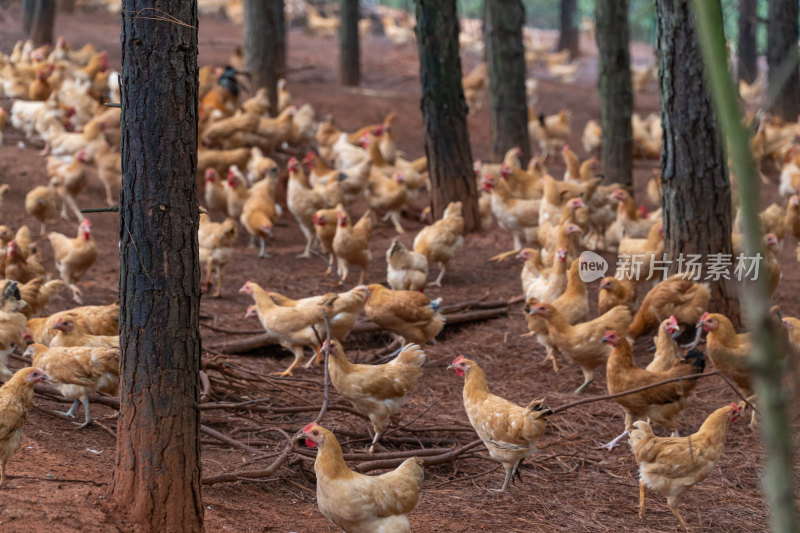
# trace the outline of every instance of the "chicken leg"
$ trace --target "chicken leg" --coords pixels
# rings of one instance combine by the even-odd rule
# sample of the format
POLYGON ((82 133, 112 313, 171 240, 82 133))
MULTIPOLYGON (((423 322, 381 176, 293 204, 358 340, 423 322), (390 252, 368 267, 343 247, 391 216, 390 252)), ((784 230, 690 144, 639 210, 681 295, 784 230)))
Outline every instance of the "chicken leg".
POLYGON ((222 269, 221 265, 216 265, 216 275, 217 281, 216 290, 212 297, 215 298, 221 298, 222 276, 222 269))
POLYGON ((497 489, 492 488, 488 491, 497 492, 505 492, 507 489, 514 472, 514 466, 510 466, 504 463, 503 465, 505 469, 505 477, 504 482, 501 488, 497 489))
POLYGON ((57 411, 57 413, 58 413, 71 418, 74 418, 74 412, 80 402, 78 399, 75 399, 69 410, 65 412, 57 411))
POLYGON ((640 481, 639 486, 640 491, 639 514, 639 519, 643 519, 645 515, 645 508, 646 486, 644 483, 640 481))
POLYGON ((73 296, 73 300, 77 303, 82 305, 83 303, 81 290, 74 284, 69 284, 68 287, 72 290, 73 296))
POLYGON ((668 504, 673 514, 677 517, 681 524, 687 532, 691 532, 688 526, 678 510, 676 501, 672 501, 668 500, 668 504))
POLYGON ((574 394, 581 394, 589 384, 593 382, 594 378, 594 369, 581 368, 584 376, 584 380, 583 384, 576 389, 574 394))
POLYGON ((73 423, 78 426, 79 429, 83 428, 90 424, 91 420, 90 413, 88 396, 83 396, 82 401, 85 412, 85 420, 83 424, 73 423))
POLYGON ((442 287, 441 283, 444 276, 446 272, 446 264, 439 262, 441 269, 438 276, 437 276, 436 280, 428 284, 429 286, 442 287))
POLYGON ((260 242, 260 248, 258 256, 260 258, 268 258, 272 256, 270 254, 265 252, 265 240, 263 236, 259 236, 260 242))
POLYGON ((294 361, 290 365, 287 369, 281 372, 274 372, 270 374, 272 375, 282 377, 284 377, 293 375, 293 371, 299 364, 303 357, 303 349, 300 347, 295 347, 292 351, 295 357, 294 361))
POLYGON ((315 236, 312 233, 305 225, 299 224, 300 228, 304 235, 306 239, 306 245, 304 250, 301 254, 297 255, 297 258, 306 258, 310 257, 310 250, 315 236))
POLYGON ((627 436, 629 432, 626 429, 624 432, 616 437, 611 441, 604 445, 602 446, 608 450, 612 450, 619 442, 621 440, 627 436))

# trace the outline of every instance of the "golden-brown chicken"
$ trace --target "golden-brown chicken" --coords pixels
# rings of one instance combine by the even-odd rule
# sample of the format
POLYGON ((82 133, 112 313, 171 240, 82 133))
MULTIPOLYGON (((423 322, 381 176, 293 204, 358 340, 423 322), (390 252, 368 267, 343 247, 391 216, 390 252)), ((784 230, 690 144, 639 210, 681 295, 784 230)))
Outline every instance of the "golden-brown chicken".
POLYGON ((370 208, 378 212, 385 212, 384 220, 391 220, 396 232, 401 234, 406 232, 400 222, 400 213, 406 202, 408 191, 404 174, 399 172, 394 173, 390 178, 385 176, 379 171, 371 173, 366 189, 367 202, 370 208))
POLYGON ((380 532, 409 533, 410 525, 407 515, 413 510, 419 500, 424 474, 421 459, 414 457, 406 460, 394 470, 378 476, 367 476, 350 470, 344 461, 341 448, 333 433, 314 423, 305 426, 300 436, 305 439, 306 446, 320 448, 314 465, 317 483, 317 504, 322 514, 347 533, 375 533, 380 532))
POLYGON ((254 184, 249 191, 249 195, 243 206, 240 221, 251 236, 251 245, 257 237, 260 246, 258 258, 270 257, 265 251, 266 237, 272 237, 273 228, 277 219, 282 213, 281 207, 275 202, 274 195, 278 179, 270 177, 254 184))
POLYGON ((81 429, 91 422, 88 396, 93 393, 100 392, 116 396, 119 386, 119 349, 83 347, 71 347, 49 348, 43 345, 34 343, 27 348, 24 355, 32 358, 33 364, 46 372, 49 380, 62 394, 66 399, 74 400, 69 410, 61 414, 74 418, 74 412, 80 402, 84 404, 85 420, 83 424, 76 423, 81 429))
POLYGON ((333 249, 333 240, 335 236, 338 225, 338 212, 345 209, 340 203, 335 208, 329 209, 321 209, 314 213, 313 220, 316 237, 319 241, 323 249, 328 255, 328 268, 325 273, 326 275, 331 273, 335 255, 333 249))
MULTIPOLYGON (((634 365, 630 343, 614 331, 608 330, 600 341, 613 347, 606 366, 607 385, 609 394, 615 394, 678 377, 685 377, 703 373, 705 366, 705 359, 702 351, 691 349, 684 360, 678 361, 666 371, 652 372, 634 365)), ((612 449, 631 430, 634 419, 647 419, 656 422, 672 433, 673 436, 677 436, 677 416, 686 406, 688 398, 696 384, 696 380, 686 380, 666 384, 613 399, 622 407, 625 414, 625 431, 606 445, 606 449, 612 449)))
POLYGON ((121 157, 119 152, 112 149, 110 145, 106 142, 100 142, 95 144, 92 148, 93 152, 91 160, 94 162, 97 170, 97 175, 104 188, 106 196, 106 202, 108 206, 114 206, 116 203, 114 199, 114 193, 120 190, 122 182, 121 157))
POLYGON ((239 219, 241 215, 246 201, 249 196, 250 192, 248 188, 246 178, 236 165, 232 165, 228 170, 225 185, 227 216, 235 220, 239 219))
POLYGON ((69 313, 58 318, 51 328, 54 332, 53 337, 49 345, 51 348, 60 347, 69 347, 73 346, 82 347, 93 347, 114 348, 119 349, 119 335, 94 335, 85 332, 83 327, 78 327, 69 313))
POLYGON ((85 219, 79 224, 78 237, 71 238, 59 233, 51 232, 47 235, 53 248, 56 267, 65 283, 72 291, 75 302, 82 303, 81 292, 77 286, 78 282, 87 271, 94 263, 98 254, 96 244, 91 232, 89 219, 85 219))
POLYGON ((584 383, 575 391, 578 395, 593 381, 595 368, 605 363, 611 351, 609 347, 599 342, 606 330, 623 331, 627 330, 632 318, 630 310, 627 306, 618 306, 613 308, 606 313, 590 321, 571 325, 553 304, 539 303, 532 308, 532 314, 544 317, 547 322, 548 332, 554 346, 580 365, 584 378, 584 383))
POLYGON ((598 122, 594 120, 589 120, 586 124, 581 138, 582 146, 587 154, 595 154, 599 152, 602 145, 602 128, 598 122))
POLYGON ((5 485, 6 476, 5 469, 6 465, 13 455, 21 446, 23 435, 22 429, 28 419, 28 413, 32 405, 34 393, 34 385, 39 382, 47 380, 48 376, 42 369, 33 367, 26 367, 17 371, 0 389, 0 486, 5 485))
POLYGON ((386 252, 387 270, 387 282, 393 290, 415 290, 422 291, 426 285, 428 273, 428 261, 425 255, 410 250, 396 238, 390 245, 386 252))
POLYGON ((482 189, 491 194, 491 202, 492 212, 499 226, 511 233, 514 241, 514 253, 522 249, 523 242, 526 238, 526 230, 533 228, 539 224, 539 216, 540 200, 514 198, 504 179, 495 177, 487 174, 482 181, 482 189))
POLYGON ((533 298, 541 302, 550 303, 563 294, 567 285, 567 250, 562 248, 557 250, 551 261, 551 266, 542 270, 538 264, 540 256, 529 249, 525 249, 520 252, 520 257, 526 260, 521 273, 522 286, 526 299, 533 298))
POLYGON ((338 272, 341 284, 346 281, 349 271, 350 265, 358 265, 361 269, 361 274, 359 280, 359 285, 364 283, 367 267, 371 258, 371 253, 369 249, 369 242, 373 225, 371 211, 365 212, 356 224, 352 224, 349 214, 342 210, 337 212, 337 227, 332 246, 338 265, 338 272))
POLYGON ((221 297, 222 280, 224 267, 230 262, 233 254, 233 247, 236 243, 238 236, 238 229, 235 220, 228 218, 220 223, 211 222, 207 214, 201 214, 199 224, 198 235, 200 263, 206 267, 204 284, 206 291, 210 290, 212 268, 215 269, 217 282, 215 291, 211 296, 217 298, 221 297))
MULTIPOLYGON (((39 315, 44 309, 50 300, 64 284, 63 280, 58 279, 45 282, 43 277, 36 277, 26 283, 19 286, 21 299, 25 301, 27 305, 20 310, 28 318, 39 315)), ((0 292, 10 281, 0 281, 0 292)))
POLYGON ((67 206, 71 209, 80 222, 84 218, 77 204, 76 197, 86 187, 86 172, 87 151, 83 147, 71 161, 65 161, 52 156, 47 159, 47 174, 50 179, 50 184, 61 198, 61 217, 67 219, 67 206))
POLYGON ((41 223, 41 230, 40 234, 44 235, 46 230, 45 225, 46 221, 55 217, 57 213, 58 205, 58 196, 54 188, 49 186, 37 186, 30 190, 25 197, 25 209, 28 214, 36 218, 41 223))
POLYGON ((365 306, 365 310, 369 319, 379 326, 401 337, 403 344, 412 343, 422 346, 428 341, 436 337, 443 328, 445 323, 445 317, 438 311, 441 299, 432 301, 426 296, 418 291, 392 290, 377 284, 368 285, 369 293, 365 306))
POLYGON ((23 334, 26 327, 26 318, 22 311, 26 305, 21 296, 18 283, 13 280, 4 284, 0 298, 0 378, 4 381, 8 380, 12 374, 7 367, 9 354, 16 348, 22 348, 25 344, 23 334))
POLYGON ((632 430, 629 437, 629 442, 639 467, 639 483, 640 493, 639 516, 643 520, 645 513, 645 497, 647 489, 656 490, 666 495, 669 508, 688 532, 688 526, 678 511, 678 507, 685 492, 697 483, 705 479, 714 468, 724 447, 724 443, 729 423, 739 416, 740 409, 735 403, 716 410, 711 413, 696 433, 686 437, 656 437, 646 421, 638 421, 633 424, 636 429, 632 430))
POLYGON ((543 404, 543 399, 535 399, 524 408, 494 394, 490 393, 484 373, 476 362, 459 355, 448 368, 454 368, 457 375, 464 378, 463 398, 464 406, 471 424, 494 460, 501 463, 505 470, 505 478, 500 492, 504 492, 515 473, 518 473, 521 463, 536 450, 536 443, 543 434, 547 425, 547 419, 553 412, 543 404))
POLYGON ((647 293, 628 330, 628 336, 634 340, 655 327, 664 319, 672 315, 676 317, 679 324, 695 324, 707 309, 711 294, 708 284, 704 283, 696 283, 683 278, 684 274, 676 274, 658 284, 647 293))
POLYGON ((209 167, 205 170, 204 177, 204 197, 206 207, 210 210, 219 210, 227 213, 227 192, 219 174, 213 167, 209 167))
POLYGON ((618 305, 625 305, 633 309, 637 294, 637 284, 630 280, 609 276, 602 279, 600 283, 598 295, 598 313, 602 314, 614 307, 618 305))
POLYGON ((309 187, 306 177, 296 158, 291 158, 288 164, 289 178, 287 189, 287 205, 289 210, 295 218, 306 239, 305 251, 297 257, 310 257, 310 251, 314 238, 313 215, 319 210, 330 206, 320 193, 309 187))
POLYGON ((481 106, 481 101, 487 84, 488 66, 486 62, 480 62, 468 73, 462 77, 462 83, 465 99, 470 113, 476 112, 481 106))
POLYGON ((432 285, 439 287, 451 260, 458 249, 463 243, 464 221, 462 214, 462 202, 451 202, 446 208, 441 219, 422 229, 415 238, 413 244, 414 252, 421 254, 427 258, 428 263, 438 262, 441 269, 439 274, 432 285))
MULTIPOLYGON (((418 345, 408 344, 403 347, 397 356, 389 362, 381 365, 354 364, 349 361, 340 342, 332 341, 330 350, 329 369, 331 382, 339 394, 348 400, 359 413, 369 418, 374 435, 370 449, 372 451, 389 424, 390 417, 398 412, 405 402, 407 394, 415 388, 422 373, 421 367, 425 360, 425 353, 418 345)), ((320 350, 325 349, 325 343, 320 350)))
POLYGON ((83 332, 94 335, 119 335, 119 304, 115 303, 109 305, 99 306, 85 306, 55 313, 47 317, 32 318, 27 321, 27 327, 23 337, 26 341, 49 345, 55 333, 51 328, 61 317, 67 317, 75 324, 76 328, 80 328, 83 332))
POLYGON ((54 88, 50 84, 47 79, 49 73, 44 70, 37 70, 35 79, 29 84, 28 101, 44 101, 49 98, 54 88))
POLYGON ((705 312, 699 320, 697 327, 707 332, 706 341, 708 357, 717 369, 740 388, 746 397, 752 396, 753 392, 750 378, 749 357, 752 351, 752 339, 750 333, 737 334, 730 320, 722 314, 705 312))
POLYGON ((8 243, 6 248, 5 267, 5 276, 7 279, 14 280, 20 283, 26 283, 37 277, 45 277, 46 273, 39 256, 35 251, 31 250, 25 255, 25 248, 19 245, 17 240, 15 239, 8 243))
POLYGON ((547 116, 543 114, 536 115, 533 109, 529 107, 528 114, 528 128, 531 139, 537 141, 544 156, 545 161, 556 155, 562 148, 569 138, 571 130, 571 122, 570 124, 571 113, 566 110, 561 110, 558 114, 547 116))
POLYGON ((681 330, 676 318, 672 316, 662 321, 655 339, 655 351, 653 359, 646 368, 647 371, 654 372, 661 372, 669 370, 679 359, 678 345, 674 338, 680 334, 681 330))

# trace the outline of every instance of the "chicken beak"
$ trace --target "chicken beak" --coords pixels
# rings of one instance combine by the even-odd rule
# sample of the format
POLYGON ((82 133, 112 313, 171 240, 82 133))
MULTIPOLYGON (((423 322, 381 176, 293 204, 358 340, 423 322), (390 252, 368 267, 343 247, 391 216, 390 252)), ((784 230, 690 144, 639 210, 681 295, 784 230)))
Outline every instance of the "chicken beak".
POLYGON ((673 333, 671 334, 671 338, 675 339, 679 337, 680 336, 682 332, 680 327, 677 327, 673 333))

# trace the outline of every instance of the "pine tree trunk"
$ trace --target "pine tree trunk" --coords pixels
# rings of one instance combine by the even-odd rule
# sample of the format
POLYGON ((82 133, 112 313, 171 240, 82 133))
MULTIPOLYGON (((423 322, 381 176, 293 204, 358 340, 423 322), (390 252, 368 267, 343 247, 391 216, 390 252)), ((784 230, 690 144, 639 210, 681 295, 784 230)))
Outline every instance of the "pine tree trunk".
POLYGON ((120 197, 120 286, 121 406, 118 420, 117 457, 113 480, 113 497, 119 508, 126 511, 135 531, 197 532, 204 530, 200 480, 199 401, 200 341, 199 329, 200 273, 197 238, 199 209, 196 186, 198 101, 197 34, 197 0, 123 0, 121 102, 123 188, 120 197), (131 16, 144 8, 155 8, 185 23, 180 24, 131 16))
POLYGON ((768 38, 767 57, 769 70, 768 81, 769 94, 775 96, 770 107, 771 112, 787 121, 796 122, 800 113, 800 74, 798 70, 798 40, 800 31, 798 27, 798 0, 769 0, 768 27, 768 38))
POLYGON ((519 147, 522 151, 521 161, 530 160, 530 145, 527 122, 527 98, 525 84, 526 71, 525 54, 522 31, 525 18, 525 11, 521 0, 486 0, 484 7, 484 31, 486 42, 486 55, 488 62, 489 86, 491 108, 490 117, 490 127, 493 153, 495 161, 501 161, 505 153, 513 147, 519 147))
POLYGON ((24 3, 23 26, 26 30, 27 37, 31 39, 36 47, 53 43, 53 32, 55 16, 55 0, 31 0, 24 3))
MULTIPOLYGON (((658 26, 659 80, 661 91, 661 116, 663 131, 663 146, 661 158, 664 234, 664 245, 671 272, 678 271, 680 254, 700 254, 702 265, 709 265, 709 254, 732 254, 731 233, 731 194, 723 148, 706 84, 701 54, 696 40, 694 22, 687 0, 656 0, 658 26)), ((731 281, 708 279, 712 290, 710 309, 727 315, 736 324, 741 322, 732 265, 729 270, 731 281)), ((703 268, 703 279, 707 274, 707 268, 703 268)))
POLYGON ((422 91, 421 105, 425 134, 425 146, 432 189, 431 194, 431 206, 434 219, 440 219, 449 201, 462 201, 466 231, 477 231, 481 222, 477 205, 477 193, 467 126, 467 107, 461 82, 462 73, 459 52, 459 25, 455 0, 416 0, 417 36, 420 61, 420 76, 422 91))
POLYGON ((577 0, 560 0, 560 32, 558 44, 558 51, 569 49, 571 58, 577 57, 580 53, 579 40, 578 11, 577 0))
POLYGON ((276 47, 276 74, 278 78, 285 78, 287 74, 287 30, 285 14, 285 4, 284 0, 275 0, 274 5, 275 10, 276 32, 275 49, 276 47))
POLYGON ((740 0, 738 29, 739 33, 738 38, 738 50, 737 71, 738 79, 752 84, 758 77, 756 32, 757 28, 757 0, 740 0))
POLYGON ((340 7, 341 22, 340 27, 340 83, 345 86, 358 86, 360 82, 360 59, 359 36, 358 22, 359 18, 359 0, 341 0, 340 7))
POLYGON ((633 98, 630 68, 628 16, 628 0, 616 0, 612 2, 596 2, 596 37, 598 49, 598 86, 601 99, 602 153, 602 170, 606 183, 619 182, 632 189, 633 181, 633 166, 632 155, 633 145, 631 121, 633 105, 633 98))
POLYGON ((280 0, 244 0, 244 45, 245 65, 251 76, 253 93, 260 88, 266 88, 269 98, 270 112, 273 116, 277 115, 278 104, 277 71, 277 52, 275 44, 277 37, 275 14, 275 4, 280 0))

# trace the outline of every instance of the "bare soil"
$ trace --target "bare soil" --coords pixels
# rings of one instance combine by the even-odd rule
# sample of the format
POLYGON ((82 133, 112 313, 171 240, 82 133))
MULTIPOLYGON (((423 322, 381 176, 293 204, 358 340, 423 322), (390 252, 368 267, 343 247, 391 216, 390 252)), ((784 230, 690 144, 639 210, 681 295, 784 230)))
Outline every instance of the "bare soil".
MULTIPOLYGON (((536 453, 522 466, 523 479, 502 495, 486 490, 501 485, 504 471, 482 449, 454 463, 427 469, 423 497, 410 519, 415 532, 639 531, 680 531, 662 495, 651 494, 645 521, 639 521, 637 466, 626 443, 609 452, 597 448, 623 430, 622 412, 614 402, 584 405, 554 417, 536 453)), ((41 410, 64 409, 67 405, 37 397, 22 447, 9 464, 10 486, 1 489, 0 531, 110 532, 131 530, 120 513, 107 502, 114 465, 115 441, 111 434, 95 424, 81 430, 41 410)), ((564 360, 558 375, 543 360, 544 352, 532 339, 519 337, 527 331, 519 304, 506 317, 446 329, 436 344, 425 347, 428 358, 421 383, 392 427, 403 427, 392 436, 425 438, 449 446, 474 440, 461 400, 461 381, 444 368, 459 352, 478 361, 485 369, 492 391, 521 404, 541 395, 552 408, 577 399, 572 392, 581 381, 580 368, 564 360)), ((337 86, 336 41, 314 38, 293 29, 289 45, 289 87, 296 103, 311 102, 319 117, 331 113, 345 131, 378 121, 390 110, 397 110, 396 134, 401 148, 412 158, 423 154, 416 48, 397 48, 384 38, 370 37, 363 46, 363 86, 355 91, 337 86)), ((205 518, 208 531, 335 531, 316 508, 312 458, 297 456, 270 479, 204 486, 205 518)), ((751 532, 767 530, 767 514, 759 482, 764 456, 759 434, 741 422, 730 428, 725 452, 710 477, 692 489, 681 509, 689 524, 701 531, 751 532)), ((317 258, 297 260, 304 241, 294 221, 285 216, 269 248, 274 257, 259 261, 242 235, 234 262, 227 268, 222 300, 203 299, 204 323, 231 330, 259 330, 258 322, 241 320, 251 299, 235 291, 249 279, 294 298, 336 290, 335 279, 323 276, 324 262, 317 258)), ((512 246, 510 235, 495 228, 468 237, 442 288, 425 291, 432 297, 443 296, 445 305, 483 298, 494 300, 520 294, 519 262, 489 263, 485 259, 512 246)), ((17 147, 22 134, 6 129, 4 146, 0 146, 0 179, 12 186, 3 206, 2 222, 15 228, 24 222, 38 231, 37 222, 23 212, 23 197, 33 184, 45 183, 45 163, 36 146, 17 147)), ((567 86, 541 79, 537 109, 548 114, 563 108, 572 110, 572 143, 580 154, 580 136, 586 120, 598 117, 599 102, 594 80, 596 65, 592 44, 586 42, 578 82, 567 86)), ((119 230, 115 214, 97 214, 91 218, 102 253, 82 283, 86 304, 103 304, 117 300, 119 261, 116 243, 119 230)), ((108 50, 112 64, 119 65, 119 16, 92 12, 58 17, 56 32, 79 46, 88 40, 108 50)), ((202 422, 270 455, 282 441, 255 412, 204 411, 202 422)), ((679 425, 681 435, 693 432, 713 409, 739 399, 720 379, 702 379, 679 425)), ((222 65, 241 36, 240 29, 221 19, 202 19, 200 27, 200 63, 222 65)), ((203 437, 203 476, 237 470, 265 468, 273 458, 260 458, 203 437)), ((316 367, 294 375, 313 383, 288 380, 269 394, 271 406, 321 405, 322 368, 316 367)), ((350 449, 363 450, 368 438, 364 419, 333 410, 323 420, 350 449)), ((274 347, 224 359, 265 375, 289 365, 290 355, 274 347)), ((783 251, 784 277, 776 299, 788 316, 800 313, 795 291, 800 287, 792 244, 783 251)), ((385 280, 384 251, 396 234, 384 223, 374 232, 369 282, 385 280)), ((487 98, 482 109, 469 118, 473 157, 489 158, 487 98)), ((359 335, 345 343, 350 357, 365 362, 388 341, 385 336, 359 335)), ((7 52, 20 36, 17 12, 0 10, 0 49, 7 52)), ((88 189, 78 200, 82 207, 104 206, 102 186, 91 175, 88 189)), ((644 186, 657 162, 636 162, 636 198, 644 198, 644 186)), ((636 109, 642 114, 658 110, 658 97, 654 87, 636 98, 636 109)), ((280 418, 279 426, 291 433, 313 418, 312 412, 280 418)), ((92 414, 113 429, 114 413, 108 406, 92 405, 92 414)), ((65 290, 50 303, 48 313, 74 306, 65 290)), ((776 199, 777 172, 770 167, 764 202, 776 199)), ((400 239, 409 246, 421 222, 405 219, 406 234, 400 239)), ((204 345, 234 336, 202 328, 204 345)), ((50 229, 73 235, 75 221, 57 220, 50 229)), ((602 371, 587 393, 595 396, 606 392, 602 371)), ((637 344, 636 357, 640 365, 649 359, 645 341, 637 344)), ((41 239, 46 264, 53 274, 51 246, 41 239)), ((635 44, 634 57, 644 63, 650 50, 635 44)), ((215 382, 214 399, 232 398, 215 382)), ((386 444, 388 450, 416 447, 395 442, 386 444)), ((554 176, 564 172, 560 161, 550 165, 554 176)), ((478 58, 466 55, 465 68, 473 66, 478 58)), ((258 389, 241 399, 264 396, 258 389)), ((345 403, 332 391, 333 404, 345 403)), ((590 288, 594 307, 597 283, 590 288)))

